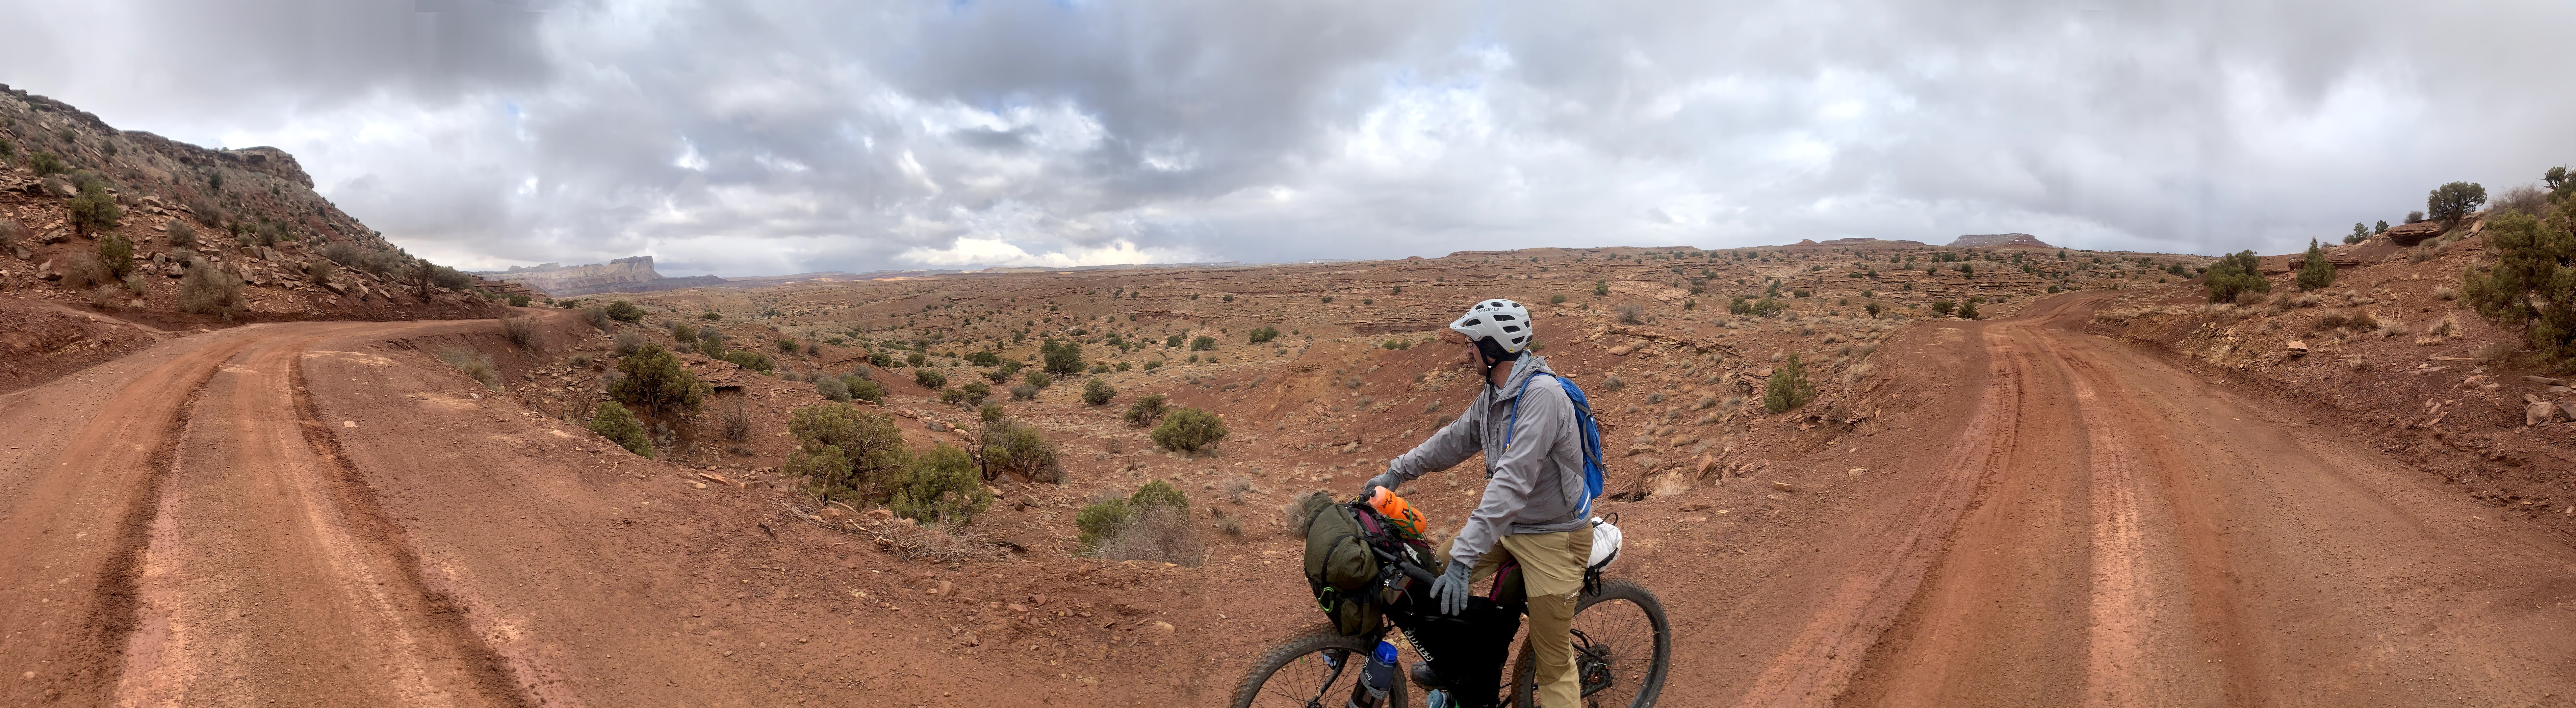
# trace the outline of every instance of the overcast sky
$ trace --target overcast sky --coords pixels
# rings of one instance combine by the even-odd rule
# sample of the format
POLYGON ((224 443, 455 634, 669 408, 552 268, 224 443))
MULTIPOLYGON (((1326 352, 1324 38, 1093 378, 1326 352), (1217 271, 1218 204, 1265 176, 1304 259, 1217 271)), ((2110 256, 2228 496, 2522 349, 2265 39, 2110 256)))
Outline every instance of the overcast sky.
POLYGON ((2576 93, 2566 47, 2576 2, 2140 1, 1441 2, 1437 1, 854 2, 495 0, 0 0, 0 82, 70 102, 118 126, 214 147, 278 146, 296 155, 329 199, 417 254, 475 269, 653 254, 667 274, 762 275, 812 270, 1386 257, 1533 246, 1684 245, 1715 248, 1858 236, 1942 242, 1959 233, 2028 232, 2062 246, 2178 252, 2287 251, 2369 220, 2399 221, 2437 183, 2469 179, 2499 191, 2576 160, 2576 93))

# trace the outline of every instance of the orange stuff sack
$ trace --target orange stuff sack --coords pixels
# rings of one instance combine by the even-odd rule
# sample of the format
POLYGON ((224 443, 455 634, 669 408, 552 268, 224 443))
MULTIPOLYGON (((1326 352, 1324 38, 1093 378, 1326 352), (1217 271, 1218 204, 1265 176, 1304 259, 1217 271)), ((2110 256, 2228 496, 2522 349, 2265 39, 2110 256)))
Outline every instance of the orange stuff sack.
POLYGON ((1369 501, 1371 507, 1390 521, 1394 529, 1412 538, 1420 538, 1424 536, 1427 524, 1422 516, 1409 505, 1404 499, 1381 487, 1369 501))

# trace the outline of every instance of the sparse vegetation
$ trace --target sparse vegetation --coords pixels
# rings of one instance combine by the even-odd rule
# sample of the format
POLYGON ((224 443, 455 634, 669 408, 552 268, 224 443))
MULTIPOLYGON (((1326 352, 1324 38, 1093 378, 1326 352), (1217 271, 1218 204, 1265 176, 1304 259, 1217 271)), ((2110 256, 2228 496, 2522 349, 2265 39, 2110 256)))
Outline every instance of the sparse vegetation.
POLYGON ((1108 405, 1116 394, 1116 390, 1104 380, 1096 377, 1089 379, 1086 383, 1081 396, 1085 403, 1095 406, 1108 405))
MULTIPOLYGON (((2329 286, 2334 282, 2336 274, 2335 268, 2326 258, 2319 243, 2315 239, 2311 239, 2311 243, 2303 256, 2302 265, 2297 271, 2295 282, 2301 291, 2316 290, 2329 286)), ((2356 232, 2361 231, 2362 226, 2356 223, 2356 232)))
POLYGON ((2576 262, 2576 200, 2562 199, 2546 219, 2513 212, 2489 220, 2485 231, 2487 251, 2496 259, 2490 268, 2473 267, 2465 273, 2461 294, 2467 303, 2492 322, 2521 328, 2523 337, 2538 352, 2539 360, 2562 370, 2576 363, 2576 269, 2565 264, 2576 262))
POLYGON ((610 395, 617 400, 641 408, 657 418, 667 411, 691 413, 702 407, 706 387, 672 355, 657 344, 647 343, 633 354, 622 357, 617 366, 620 377, 610 388, 610 395))
POLYGON ((2204 281, 2209 301, 2218 303, 2235 302, 2246 295, 2269 293, 2271 289, 2271 282, 2259 274, 2259 260, 2250 249, 2223 257, 2211 266, 2204 281))
POLYGON ((1799 356, 1795 353, 1789 353, 1784 362, 1776 368, 1766 384, 1764 399, 1765 408, 1773 413, 1781 413, 1803 406, 1816 395, 1815 387, 1808 377, 1799 356))
POLYGON ((501 377, 490 355, 459 347, 442 347, 436 354, 437 358, 464 373, 488 390, 499 391, 501 377))
POLYGON ((921 387, 936 390, 947 388, 948 381, 945 375, 935 370, 927 368, 919 368, 914 370, 914 382, 921 387))
MULTIPOLYGON (((1011 475, 1032 483, 1055 483, 1062 480, 1058 447, 1035 428, 1018 424, 1004 417, 986 421, 981 439, 982 445, 980 458, 985 479, 995 479, 1005 475, 1011 475)), ((987 407, 998 413, 998 407, 987 407)))
POLYGON ((640 323, 646 314, 644 310, 628 301, 618 300, 611 303, 604 308, 604 314, 609 318, 616 321, 629 324, 640 323))
POLYGON ((1169 409, 1160 424, 1151 431, 1150 436, 1158 445, 1177 451, 1194 452, 1222 441, 1229 435, 1228 428, 1219 416, 1206 410, 1190 407, 1177 407, 1169 409))
POLYGON ((1191 524, 1186 496, 1166 483, 1156 480, 1147 484, 1130 498, 1105 500, 1085 507, 1076 517, 1079 538, 1095 557, 1114 560, 1139 560, 1196 566, 1203 560, 1205 549, 1191 524))
POLYGON ((1149 394, 1132 402, 1123 417, 1128 424, 1139 427, 1152 425, 1166 413, 1166 397, 1162 394, 1149 394))
POLYGON ((193 262, 180 283, 178 307, 181 312, 215 316, 229 323, 246 310, 246 306, 240 294, 241 278, 205 262, 193 262))
POLYGON ((532 316, 503 317, 500 323, 506 338, 515 345, 532 352, 540 350, 540 344, 537 320, 532 316))
POLYGON ((624 407, 612 400, 599 405, 587 428, 634 454, 649 458, 655 457, 655 450, 642 424, 624 407))

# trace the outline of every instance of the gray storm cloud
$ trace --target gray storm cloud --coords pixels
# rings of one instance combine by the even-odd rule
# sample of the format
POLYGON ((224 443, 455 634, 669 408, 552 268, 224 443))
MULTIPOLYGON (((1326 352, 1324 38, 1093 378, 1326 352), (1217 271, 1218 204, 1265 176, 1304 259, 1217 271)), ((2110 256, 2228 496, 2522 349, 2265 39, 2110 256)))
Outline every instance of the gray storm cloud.
POLYGON ((74 103, 120 126, 217 146, 275 145, 296 153, 330 198, 418 254, 479 268, 653 253, 669 271, 737 274, 987 265, 1385 257, 1540 245, 1748 245, 1855 236, 1937 241, 1962 232, 2025 231, 2072 246, 2212 253, 2247 248, 2276 253, 2420 206, 2425 189, 2452 180, 2521 185, 2576 152, 2564 125, 2576 99, 2557 78, 2559 36, 2576 18, 2567 3, 2165 2, 1104 3, 248 1, 1 4, 0 81, 74 103))

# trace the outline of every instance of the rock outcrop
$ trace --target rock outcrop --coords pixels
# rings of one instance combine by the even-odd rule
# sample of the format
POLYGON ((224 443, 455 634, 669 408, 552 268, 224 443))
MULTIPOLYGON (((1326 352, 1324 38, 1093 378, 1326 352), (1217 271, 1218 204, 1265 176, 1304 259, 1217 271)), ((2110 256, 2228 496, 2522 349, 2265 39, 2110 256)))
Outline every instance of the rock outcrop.
POLYGON ((2010 247, 2057 248, 2039 240, 2033 235, 2021 233, 2008 233, 2004 234, 1984 234, 1962 235, 1947 245, 1951 247, 2010 247))
POLYGON ((505 272, 476 274, 493 279, 516 283, 553 297, 561 298, 613 292, 644 292, 724 285, 729 281, 715 276, 698 276, 678 278, 665 278, 656 272, 651 255, 612 260, 608 263, 566 267, 551 263, 533 267, 513 268, 505 272))

